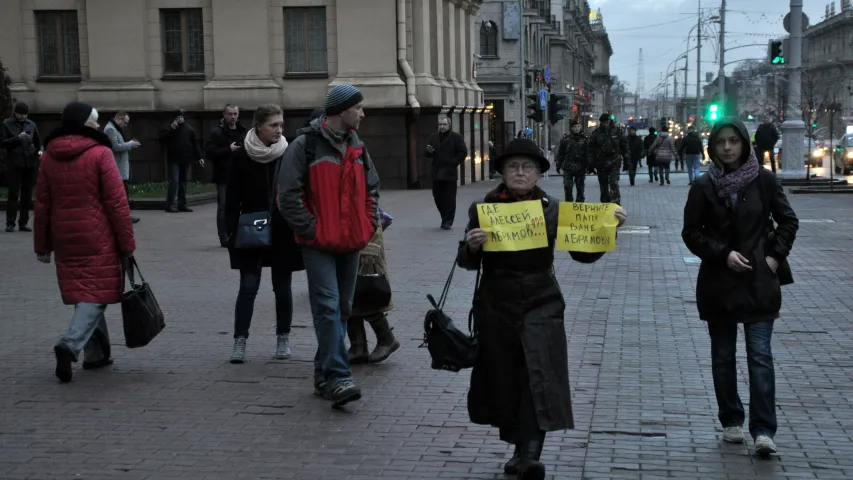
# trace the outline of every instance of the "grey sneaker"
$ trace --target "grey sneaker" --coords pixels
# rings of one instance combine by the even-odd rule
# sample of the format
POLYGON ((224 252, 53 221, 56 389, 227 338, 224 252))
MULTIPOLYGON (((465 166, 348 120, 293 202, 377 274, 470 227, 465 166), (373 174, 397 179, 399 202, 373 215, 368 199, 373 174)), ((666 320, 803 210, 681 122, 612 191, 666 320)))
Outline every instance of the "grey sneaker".
POLYGON ((776 446, 772 438, 767 435, 758 435, 755 440, 755 453, 758 455, 765 456, 773 454, 777 452, 776 446))
POLYGON ((246 347, 247 339, 244 337, 237 337, 234 341, 234 345, 233 349, 232 354, 229 361, 233 364, 241 364, 245 362, 246 351, 246 347))
POLYGON ((277 346, 274 358, 277 359, 287 359, 291 358, 292 354, 292 350, 291 348, 289 334, 283 334, 277 336, 277 346))
POLYGON ((340 407, 350 402, 358 400, 361 398, 361 391, 350 378, 337 383, 331 388, 330 395, 334 407, 340 407))
POLYGON ((314 391, 314 395, 327 400, 331 400, 330 392, 325 381, 321 381, 315 385, 314 391))
POLYGON ((740 444, 744 443, 744 435, 743 428, 739 426, 733 426, 724 428, 723 439, 726 443, 740 444))

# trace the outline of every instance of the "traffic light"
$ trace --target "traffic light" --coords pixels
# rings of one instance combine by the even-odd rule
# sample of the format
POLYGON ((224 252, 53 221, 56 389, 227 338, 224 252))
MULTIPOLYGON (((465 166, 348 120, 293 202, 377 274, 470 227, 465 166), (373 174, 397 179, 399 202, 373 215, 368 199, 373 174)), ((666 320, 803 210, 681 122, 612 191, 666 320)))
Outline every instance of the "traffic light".
POLYGON ((528 109, 533 111, 528 113, 526 118, 531 119, 540 124, 543 120, 543 113, 540 108, 539 101, 539 94, 529 94, 525 96, 531 101, 526 106, 527 110, 528 109))
POLYGON ((561 120, 567 118, 570 107, 570 96, 566 94, 552 93, 549 97, 549 104, 548 108, 549 116, 549 121, 551 125, 554 125, 561 120))
POLYGON ((708 113, 707 117, 711 122, 719 120, 722 116, 722 112, 717 104, 711 104, 708 108, 708 113))
POLYGON ((776 65, 782 65, 786 64, 785 53, 783 50, 783 41, 770 41, 770 52, 769 57, 771 64, 776 65))

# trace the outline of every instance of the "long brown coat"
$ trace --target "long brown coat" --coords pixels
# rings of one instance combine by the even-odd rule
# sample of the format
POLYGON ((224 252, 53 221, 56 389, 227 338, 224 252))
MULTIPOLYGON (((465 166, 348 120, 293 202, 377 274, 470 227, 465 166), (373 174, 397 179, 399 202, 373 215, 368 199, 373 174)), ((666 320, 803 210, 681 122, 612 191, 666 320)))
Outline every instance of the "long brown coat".
MULTIPOLYGON (((522 380, 528 377, 539 427, 546 432, 574 428, 569 381, 567 343, 564 322, 565 301, 553 272, 553 268, 559 201, 537 188, 532 199, 542 201, 549 242, 549 247, 516 252, 483 252, 471 253, 463 241, 458 251, 457 262, 460 267, 474 271, 482 264, 482 275, 474 310, 479 342, 478 358, 472 372, 468 400, 469 417, 473 423, 490 425, 501 428, 516 427, 522 380)), ((501 190, 506 188, 502 185, 485 196, 485 203, 514 201, 502 197, 501 190)), ((592 263, 604 255, 572 252, 572 259, 585 263, 592 263)), ((467 231, 479 227, 476 202, 470 206, 467 231)))

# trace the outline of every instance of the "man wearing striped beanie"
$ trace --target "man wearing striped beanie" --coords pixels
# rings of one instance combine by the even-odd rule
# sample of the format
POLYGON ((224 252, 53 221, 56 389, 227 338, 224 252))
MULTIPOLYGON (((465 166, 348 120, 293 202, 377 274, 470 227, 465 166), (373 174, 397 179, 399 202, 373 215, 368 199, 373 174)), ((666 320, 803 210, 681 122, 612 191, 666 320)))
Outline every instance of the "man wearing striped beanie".
POLYGON ((335 408, 361 398, 361 392, 353 380, 345 344, 346 320, 350 316, 359 266, 359 252, 367 246, 379 224, 378 205, 379 180, 370 157, 356 130, 364 117, 361 92, 354 85, 336 85, 327 95, 324 104, 325 114, 313 120, 290 145, 283 156, 278 181, 278 208, 301 246, 308 281, 309 297, 318 344, 314 365, 315 394, 331 400, 335 408))

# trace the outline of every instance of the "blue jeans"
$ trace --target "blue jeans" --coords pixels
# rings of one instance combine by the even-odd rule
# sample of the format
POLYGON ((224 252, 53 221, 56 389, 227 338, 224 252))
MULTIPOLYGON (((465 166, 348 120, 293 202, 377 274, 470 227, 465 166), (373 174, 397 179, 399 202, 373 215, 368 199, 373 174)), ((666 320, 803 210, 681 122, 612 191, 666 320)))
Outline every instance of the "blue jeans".
POLYGON ((686 155, 686 162, 688 175, 690 183, 693 183, 694 179, 701 175, 700 166, 700 162, 701 156, 697 154, 692 155, 686 155))
POLYGON ((663 185, 665 181, 669 182, 670 178, 670 174, 671 164, 670 162, 658 162, 657 167, 658 174, 660 178, 660 185, 663 185))
MULTIPOLYGON (((753 438, 763 434, 774 438, 777 428, 777 422, 775 406, 775 375, 771 345, 773 320, 744 324, 750 390, 749 413, 749 431, 753 438)), ((711 341, 712 373, 716 397, 719 409, 718 417, 723 427, 742 426, 744 422, 744 408, 737 391, 738 377, 736 365, 736 349, 738 325, 734 323, 708 323, 711 341)))
POLYGON ((110 357, 110 349, 108 333, 104 314, 107 304, 79 303, 74 306, 74 310, 68 330, 61 337, 57 344, 72 354, 73 360, 77 361, 81 352, 83 352, 85 360, 91 362, 98 361, 110 357))
POLYGON ((168 182, 168 190, 166 202, 166 207, 187 208, 187 203, 186 194, 187 184, 190 168, 190 164, 186 164, 168 163, 168 170, 169 175, 168 182))
POLYGON ((346 337, 346 321, 351 312, 359 263, 359 253, 334 254, 303 247, 302 251, 309 292, 309 298, 318 345, 314 361, 314 381, 316 385, 324 381, 329 388, 344 380, 351 380, 352 376, 349 363, 345 341, 346 337))

